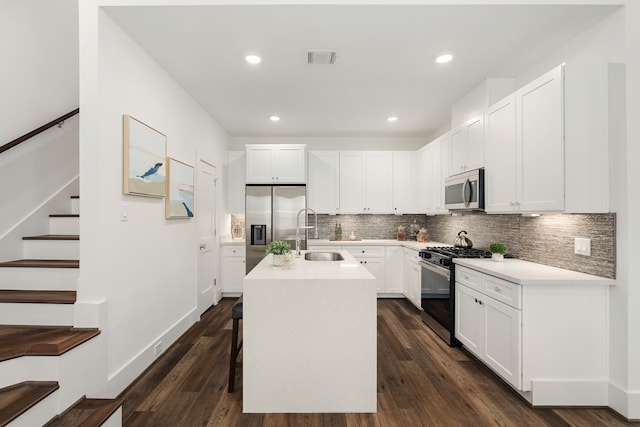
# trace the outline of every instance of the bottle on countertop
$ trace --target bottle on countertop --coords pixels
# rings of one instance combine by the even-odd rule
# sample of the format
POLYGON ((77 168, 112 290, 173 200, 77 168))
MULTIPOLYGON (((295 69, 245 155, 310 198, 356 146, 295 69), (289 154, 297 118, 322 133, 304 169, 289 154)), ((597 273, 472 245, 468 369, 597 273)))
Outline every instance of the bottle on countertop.
POLYGON ((404 225, 399 225, 401 226, 398 226, 397 236, 397 240, 400 241, 405 241, 407 236, 406 233, 406 229, 404 225))
POLYGON ((335 227, 334 235, 334 239, 338 241, 342 239, 342 229, 340 224, 338 222, 335 227))

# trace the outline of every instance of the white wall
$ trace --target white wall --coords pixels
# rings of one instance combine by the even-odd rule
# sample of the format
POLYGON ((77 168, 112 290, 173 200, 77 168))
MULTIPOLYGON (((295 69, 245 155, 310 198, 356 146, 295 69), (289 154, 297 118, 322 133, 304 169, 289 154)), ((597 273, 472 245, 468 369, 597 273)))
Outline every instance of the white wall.
POLYGON ((0 101, 0 114, 2 125, 0 129, 0 146, 44 124, 73 110, 78 107, 78 17, 77 0, 1 0, 0 5, 0 51, 2 55, 2 65, 0 69, 0 81, 2 97, 0 101))
MULTIPOLYGON (((198 238, 195 219, 165 220, 163 199, 130 196, 122 194, 122 114, 129 114, 167 135, 167 155, 196 166, 196 151, 205 154, 216 163, 220 186, 224 186, 223 166, 228 135, 105 13, 83 1, 80 6, 81 22, 81 61, 81 106, 83 113, 80 136, 81 156, 81 273, 78 299, 85 305, 102 300, 107 300, 108 394, 116 395, 154 360, 153 345, 162 338, 164 350, 197 319, 196 308, 198 238), (128 213, 128 221, 120 222, 120 208, 124 203, 128 213)), ((225 212, 223 193, 217 192, 218 212, 225 212)))

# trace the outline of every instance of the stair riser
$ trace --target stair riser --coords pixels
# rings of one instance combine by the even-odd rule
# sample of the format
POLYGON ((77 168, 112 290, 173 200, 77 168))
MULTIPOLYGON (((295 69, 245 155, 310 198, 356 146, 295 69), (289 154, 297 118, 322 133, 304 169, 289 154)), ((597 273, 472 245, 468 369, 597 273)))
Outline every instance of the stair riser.
MULTIPOLYGON (((30 427, 44 425, 55 416, 63 412, 85 395, 99 397, 100 390, 104 390, 106 373, 94 368, 98 366, 106 366, 106 348, 104 338, 99 335, 88 341, 56 358, 57 362, 55 378, 43 379, 49 381, 58 381, 60 385, 59 389, 15 420, 10 426, 21 426, 30 427), (46 400, 53 398, 53 405, 46 400)), ((26 368, 20 371, 28 372, 26 368)))
POLYGON ((58 358, 54 356, 24 356, 0 362, 0 389, 8 386, 26 381, 58 381, 60 367, 58 358))
POLYGON ((29 268, 7 267, 0 267, 0 287, 3 289, 28 290, 68 290, 72 291, 77 289, 77 283, 79 275, 79 269, 75 268, 29 268))
POLYGON ((80 255, 79 244, 78 240, 65 241, 55 240, 23 240, 23 258, 28 259, 51 259, 74 260, 78 260, 80 255))
POLYGON ((71 199, 71 213, 74 214, 80 214, 80 203, 79 199, 71 199))
POLYGON ((80 234, 79 217, 54 217, 49 219, 49 224, 50 234, 69 234, 76 235, 80 234))
POLYGON ((74 308, 73 304, 45 304, 23 303, 0 303, 0 324, 11 325, 49 325, 53 326, 72 325, 74 318, 74 308))

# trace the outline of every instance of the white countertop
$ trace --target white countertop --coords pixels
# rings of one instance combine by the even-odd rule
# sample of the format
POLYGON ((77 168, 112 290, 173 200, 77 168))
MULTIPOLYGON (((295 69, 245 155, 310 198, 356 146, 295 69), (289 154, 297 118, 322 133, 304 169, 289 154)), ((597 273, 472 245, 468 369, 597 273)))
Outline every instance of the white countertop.
POLYGON ((223 246, 243 246, 245 245, 245 241, 244 239, 240 240, 235 240, 230 236, 222 236, 220 239, 220 244, 223 246))
POLYGON ((427 242, 405 241, 400 241, 393 239, 376 239, 350 240, 339 240, 341 241, 324 239, 308 239, 308 245, 313 246, 401 246, 416 250, 424 249, 428 247, 449 246, 452 245, 439 242, 427 242))
POLYGON ((272 263, 273 255, 269 254, 245 277, 244 281, 273 279, 280 280, 304 280, 319 279, 323 280, 344 279, 348 280, 359 279, 376 279, 373 275, 352 256, 348 251, 340 251, 345 260, 341 261, 308 261, 303 258, 306 251, 301 251, 302 255, 298 258, 294 257, 290 262, 281 267, 274 266, 272 263))
POLYGON ((615 280, 540 264, 532 262, 516 259, 506 259, 501 262, 496 262, 489 259, 469 259, 459 258, 453 260, 456 265, 464 266, 502 279, 522 285, 550 285, 554 284, 563 285, 615 285, 615 280))

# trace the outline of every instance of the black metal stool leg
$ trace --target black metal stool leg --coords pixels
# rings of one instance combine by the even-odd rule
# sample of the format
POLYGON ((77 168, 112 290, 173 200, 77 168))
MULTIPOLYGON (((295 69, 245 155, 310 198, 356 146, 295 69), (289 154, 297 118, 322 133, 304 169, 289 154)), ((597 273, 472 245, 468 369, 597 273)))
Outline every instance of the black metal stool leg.
POLYGON ((230 393, 234 391, 236 370, 237 358, 239 351, 238 345, 239 323, 239 319, 233 319, 232 340, 231 345, 230 360, 229 377, 228 392, 230 393))

